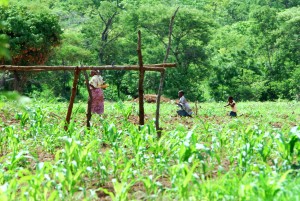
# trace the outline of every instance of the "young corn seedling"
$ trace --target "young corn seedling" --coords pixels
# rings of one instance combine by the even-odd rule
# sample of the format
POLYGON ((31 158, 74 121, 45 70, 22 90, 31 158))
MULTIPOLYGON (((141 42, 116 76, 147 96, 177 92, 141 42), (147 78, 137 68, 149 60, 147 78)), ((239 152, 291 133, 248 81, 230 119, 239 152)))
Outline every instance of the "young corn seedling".
POLYGON ((39 107, 35 110, 33 110, 30 112, 31 126, 36 127, 41 127, 43 124, 45 116, 44 113, 40 107, 39 107))
POLYGON ((22 150, 18 152, 17 150, 13 150, 10 154, 8 154, 7 160, 4 164, 4 166, 7 170, 12 172, 19 169, 26 168, 29 163, 28 159, 35 161, 36 161, 35 158, 30 155, 28 151, 24 151, 22 150))
POLYGON ((19 134, 16 133, 14 127, 15 126, 9 126, 11 127, 6 127, 4 130, 4 131, 6 134, 4 135, 7 141, 5 143, 7 146, 7 150, 12 150, 17 151, 19 150, 21 145, 20 144, 20 140, 21 142, 19 134))
POLYGON ((253 149, 259 153, 262 158, 263 162, 267 163, 272 151, 273 147, 273 141, 271 137, 268 135, 270 135, 269 132, 264 133, 266 134, 260 136, 257 140, 257 144, 256 145, 253 149))
POLYGON ((121 101, 114 105, 114 107, 118 110, 116 111, 120 112, 124 119, 125 120, 127 121, 130 115, 132 114, 134 110, 134 106, 132 105, 127 106, 122 102, 121 101))
POLYGON ((24 113, 17 113, 15 117, 17 119, 15 120, 20 120, 20 125, 23 129, 24 127, 29 120, 29 116, 27 112, 22 112, 24 113))
POLYGON ((146 191, 148 198, 152 198, 152 199, 157 197, 159 193, 163 190, 162 188, 162 184, 157 180, 161 177, 159 176, 158 176, 155 178, 153 178, 153 175, 148 175, 150 176, 145 176, 139 179, 142 181, 146 191))
POLYGON ((276 142, 276 146, 278 150, 279 155, 281 156, 283 160, 282 163, 282 169, 285 170, 290 169, 294 161, 294 158, 298 158, 299 160, 299 143, 300 135, 298 130, 294 128, 289 132, 288 133, 288 137, 284 137, 286 136, 281 132, 277 133, 273 140, 276 142))
POLYGON ((11 127, 7 127, 3 129, 2 128, 2 132, 0 136, 0 154, 3 155, 5 154, 8 149, 9 139, 9 133, 13 133, 13 129, 11 127))
POLYGON ((178 199, 183 200, 188 200, 190 192, 189 189, 193 180, 195 171, 198 166, 199 166, 199 162, 197 162, 193 164, 192 167, 189 167, 189 165, 185 163, 183 163, 173 166, 171 169, 172 187, 176 189, 176 192, 180 193, 177 195, 179 195, 178 199))
POLYGON ((80 185, 84 176, 88 174, 89 170, 91 173, 92 169, 91 167, 93 164, 93 159, 90 157, 92 156, 90 152, 91 148, 98 142, 93 141, 84 147, 81 142, 75 139, 66 137, 62 138, 65 142, 65 149, 61 153, 61 157, 57 156, 58 160, 58 164, 60 168, 61 172, 57 174, 57 178, 61 183, 64 188, 72 195, 79 190, 80 185))
POLYGON ((95 174, 94 173, 93 178, 95 178, 97 182, 97 185, 101 185, 100 186, 104 185, 107 180, 109 176, 108 169, 110 161, 110 157, 106 154, 105 156, 101 157, 103 159, 100 162, 96 161, 95 174))
POLYGON ((117 126, 116 128, 115 124, 106 122, 107 121, 103 121, 102 124, 103 130, 102 134, 102 138, 103 142, 107 143, 107 144, 111 145, 118 142, 118 139, 121 135, 123 131, 121 130, 117 130, 117 126))
POLYGON ((125 167, 122 171, 120 180, 116 179, 113 179, 112 181, 114 189, 114 193, 108 191, 107 189, 103 188, 99 188, 100 191, 102 191, 110 196, 113 201, 126 200, 128 199, 128 193, 130 189, 136 181, 135 180, 132 176, 132 167, 131 169, 132 163, 130 162, 128 162, 125 167))

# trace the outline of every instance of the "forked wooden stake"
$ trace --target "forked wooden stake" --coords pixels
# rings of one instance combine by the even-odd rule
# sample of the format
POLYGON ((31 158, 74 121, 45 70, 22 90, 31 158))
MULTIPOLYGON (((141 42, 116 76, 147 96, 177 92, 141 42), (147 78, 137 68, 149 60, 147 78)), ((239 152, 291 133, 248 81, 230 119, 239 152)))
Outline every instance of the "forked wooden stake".
POLYGON ((73 84, 72 92, 71 94, 70 101, 67 114, 66 119, 65 125, 64 128, 67 132, 68 129, 68 124, 69 126, 72 111, 75 98, 76 94, 76 90, 79 76, 80 72, 79 68, 77 67, 74 73, 74 77, 73 84))

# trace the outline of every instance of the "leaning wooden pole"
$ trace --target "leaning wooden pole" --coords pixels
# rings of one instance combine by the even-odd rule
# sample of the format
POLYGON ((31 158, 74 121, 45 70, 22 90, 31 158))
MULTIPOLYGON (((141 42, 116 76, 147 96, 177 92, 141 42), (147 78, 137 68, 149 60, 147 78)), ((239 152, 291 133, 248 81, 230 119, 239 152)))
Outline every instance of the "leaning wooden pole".
POLYGON ((138 34, 138 40, 137 51, 139 63, 139 86, 138 90, 139 94, 139 126, 144 125, 144 91, 143 87, 144 79, 144 75, 145 71, 143 65, 143 61, 141 49, 141 33, 139 29, 138 34))
MULTIPOLYGON (((159 124, 160 112, 160 100, 162 93, 164 80, 165 78, 165 71, 161 71, 160 85, 159 86, 156 103, 156 114, 155 123, 157 134, 158 140, 161 136, 162 128, 161 129, 159 124)), ((169 26, 168 44, 165 57, 163 63, 167 63, 166 62, 168 58, 171 47, 172 34, 174 21, 176 15, 178 11, 179 7, 175 10, 175 11, 172 17, 171 18, 169 26)))
POLYGON ((76 94, 77 85, 80 72, 79 68, 77 67, 74 73, 74 75, 73 86, 71 95, 68 109, 66 118, 66 122, 64 128, 66 130, 68 130, 68 124, 69 126, 72 111, 75 98, 76 94))
POLYGON ((91 113, 92 98, 92 94, 89 84, 89 80, 88 75, 86 71, 84 71, 85 81, 89 96, 87 107, 86 115, 87 119, 87 123, 86 124, 88 129, 90 129, 90 122, 92 114, 91 113))

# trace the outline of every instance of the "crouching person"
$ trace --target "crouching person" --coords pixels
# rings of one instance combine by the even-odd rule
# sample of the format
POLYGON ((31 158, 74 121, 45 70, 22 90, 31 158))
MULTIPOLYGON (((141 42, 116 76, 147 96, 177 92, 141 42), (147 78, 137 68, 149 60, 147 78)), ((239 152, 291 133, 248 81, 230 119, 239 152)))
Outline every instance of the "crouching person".
POLYGON ((237 117, 237 108, 236 103, 231 95, 228 99, 228 104, 223 107, 225 107, 230 106, 232 111, 230 111, 229 116, 233 117, 237 117))
POLYGON ((183 117, 189 116, 187 117, 192 117, 193 112, 192 111, 184 96, 184 91, 182 90, 181 89, 178 93, 179 101, 180 102, 176 103, 180 108, 181 109, 177 111, 177 114, 180 116, 185 116, 183 117))

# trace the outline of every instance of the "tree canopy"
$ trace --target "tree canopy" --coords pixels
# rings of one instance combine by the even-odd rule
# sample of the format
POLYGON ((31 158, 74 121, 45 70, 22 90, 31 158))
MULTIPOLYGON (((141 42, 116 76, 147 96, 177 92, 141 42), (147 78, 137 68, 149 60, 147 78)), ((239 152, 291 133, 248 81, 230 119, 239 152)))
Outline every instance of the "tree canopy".
MULTIPOLYGON (((4 34, 0 34, 0 58, 4 57, 8 59, 10 58, 8 48, 9 46, 7 40, 7 36, 4 34)), ((0 6, 3 6, 5 8, 6 5, 7 7, 7 0, 0 0, 0 6)), ((1 19, 0 24, 0 31, 3 30, 4 26, 4 23, 1 19)))
POLYGON ((1 31, 3 35, 4 34, 8 36, 9 43, 10 47, 9 48, 11 55, 11 64, 20 65, 43 64, 46 62, 48 57, 52 50, 52 48, 60 44, 61 36, 60 38, 61 31, 58 20, 55 16, 50 14, 46 12, 29 12, 27 8, 22 6, 10 6, 5 9, 1 8, 1 18, 5 23, 5 25, 1 31))
MULTIPOLYGON (((168 62, 177 62, 177 68, 168 70, 166 75, 164 95, 175 98, 179 89, 187 91, 187 98, 193 101, 226 100, 228 96, 235 96, 237 100, 255 100, 298 99, 300 93, 299 64, 300 2, 295 0, 279 0, 239 1, 235 0, 167 1, 106 0, 102 1, 90 0, 45 0, 41 2, 36 0, 11 0, 7 10, 1 11, 1 20, 6 24, 0 33, 8 35, 12 59, 10 63, 27 65, 44 63, 48 65, 96 65, 137 64, 136 43, 138 30, 142 31, 142 50, 144 63, 161 63, 164 57, 168 38, 170 18, 179 6, 179 10, 174 22, 170 54, 168 62)), ((123 98, 136 95, 137 82, 132 79, 137 77, 135 72, 110 72, 102 72, 111 86, 106 92, 114 99, 123 98)), ((155 93, 158 87, 159 74, 151 73, 146 73, 145 83, 146 93, 155 93)), ((65 87, 62 91, 68 89, 71 76, 64 76, 65 87)), ((55 95, 62 96, 67 93, 59 93, 55 95)), ((59 85, 59 81, 51 80, 59 85)))

